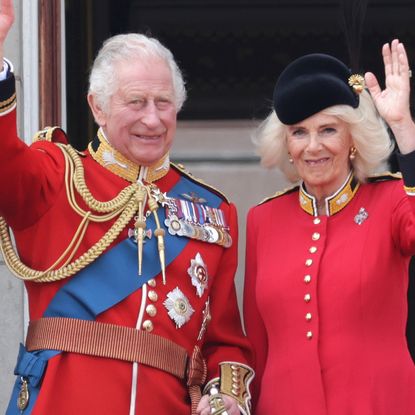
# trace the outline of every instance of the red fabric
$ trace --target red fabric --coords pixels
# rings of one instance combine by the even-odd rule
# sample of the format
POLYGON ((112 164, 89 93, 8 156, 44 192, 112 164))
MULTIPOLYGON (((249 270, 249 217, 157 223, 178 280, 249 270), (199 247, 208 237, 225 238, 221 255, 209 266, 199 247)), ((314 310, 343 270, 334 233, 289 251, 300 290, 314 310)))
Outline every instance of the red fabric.
POLYGON ((256 356, 256 368, 254 414, 259 415, 305 415, 413 415, 415 411, 415 367, 407 348, 406 337, 408 268, 409 256, 415 253, 415 199, 405 196, 402 181, 389 181, 362 185, 353 200, 339 213, 331 217, 321 216, 321 224, 313 224, 313 218, 299 207, 298 192, 286 194, 251 209, 248 216, 247 237, 246 285, 244 299, 244 315, 248 337, 253 343, 256 356), (354 217, 363 206, 369 216, 361 225, 355 224, 354 217), (312 241, 313 232, 320 232, 320 240, 312 241), (305 284, 304 275, 311 275, 311 283, 305 284), (305 294, 312 295, 308 304, 304 299, 305 294), (308 258, 314 260, 310 267, 305 264, 308 258), (307 338, 307 331, 313 331, 312 339, 307 338), (313 246, 318 250, 313 254, 308 250, 313 246), (306 320, 307 312, 312 314, 311 321, 306 320))
MULTIPOLYGON (((143 320, 150 319, 154 325, 153 333, 170 339, 187 349, 190 355, 196 343, 200 345, 208 366, 208 380, 218 375, 218 363, 222 361, 233 361, 248 363, 250 350, 246 339, 242 332, 233 279, 237 263, 237 220, 235 206, 224 201, 221 205, 230 226, 234 243, 228 250, 217 245, 192 240, 167 269, 167 286, 162 284, 161 275, 156 277, 158 300, 154 303, 158 314, 152 318, 145 313, 143 320), (189 321, 179 329, 168 315, 163 303, 168 293, 177 287, 186 295, 195 311, 189 321), (196 290, 187 271, 198 252, 207 266, 209 279, 208 288, 200 299, 196 294, 196 290), (203 318, 202 312, 209 296, 212 318, 202 342, 197 341, 203 318)), ((37 143, 29 147, 16 138, 15 112, 0 118, 0 128, 2 135, 0 142, 0 213, 13 228, 21 260, 35 269, 46 269, 56 260, 68 245, 81 219, 68 205, 64 181, 64 160, 60 149, 54 144, 46 142, 37 143)), ((58 414, 62 415, 85 414, 128 414, 130 410, 130 400, 134 365, 124 362, 73 354, 62 353, 49 361, 37 403, 32 415, 58 414)), ((190 403, 185 382, 167 373, 139 364, 136 406, 136 413, 173 414, 190 414, 190 403)), ((94 197, 100 200, 110 200, 130 183, 104 169, 88 155, 83 160, 86 182, 94 197)), ((135 327, 142 301, 141 289, 98 317, 99 321, 135 327)), ((67 280, 46 284, 26 283, 29 297, 30 318, 35 319, 41 316, 56 292, 67 280)), ((110 223, 99 223, 90 225, 75 257, 80 256, 108 230, 110 223)), ((169 173, 155 184, 165 193, 180 179, 180 173, 171 168, 169 173)), ((119 239, 126 237, 126 229, 119 239)), ((153 303, 147 297, 146 304, 153 303)))

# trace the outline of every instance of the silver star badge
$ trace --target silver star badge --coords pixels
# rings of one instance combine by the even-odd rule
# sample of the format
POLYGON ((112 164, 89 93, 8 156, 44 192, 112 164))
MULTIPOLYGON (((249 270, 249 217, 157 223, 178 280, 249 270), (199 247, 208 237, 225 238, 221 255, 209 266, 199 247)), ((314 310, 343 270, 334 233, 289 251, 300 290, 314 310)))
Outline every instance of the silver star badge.
POLYGON ((192 285, 196 287, 197 295, 202 298, 203 293, 206 288, 208 284, 208 275, 207 268, 200 254, 201 253, 197 253, 195 259, 191 259, 191 265, 187 271, 192 281, 192 285))
POLYGON ((188 299, 181 291, 177 286, 174 290, 167 294, 167 299, 163 303, 167 310, 170 317, 175 323, 177 328, 182 327, 185 323, 189 321, 191 316, 195 312, 190 303, 188 299))

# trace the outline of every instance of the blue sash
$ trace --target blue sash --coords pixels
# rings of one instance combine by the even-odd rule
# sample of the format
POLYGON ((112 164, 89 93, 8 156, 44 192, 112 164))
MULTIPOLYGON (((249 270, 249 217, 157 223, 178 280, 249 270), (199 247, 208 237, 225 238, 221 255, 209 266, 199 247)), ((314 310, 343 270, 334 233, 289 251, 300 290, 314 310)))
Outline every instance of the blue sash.
MULTIPOLYGON (((138 276, 137 245, 130 239, 124 240, 103 254, 87 267, 82 270, 60 288, 48 306, 43 317, 65 317, 89 320, 95 320, 97 316, 111 308, 139 289, 149 280, 159 275, 161 271, 156 238, 152 238, 145 241, 143 252, 142 275, 138 276)), ((21 377, 28 379, 30 396, 28 407, 24 411, 25 415, 30 415, 40 390, 41 381, 49 359, 62 352, 47 350, 40 350, 33 352, 28 352, 21 344, 15 372, 17 377, 6 415, 21 415, 16 405, 21 385, 21 377)), ((222 199, 204 187, 182 176, 178 183, 168 193, 168 197, 181 198, 181 194, 193 192, 207 201, 207 206, 218 207, 222 203, 222 199)), ((189 238, 175 236, 165 233, 165 245, 166 267, 177 258, 189 241, 189 238)), ((156 229, 153 216, 148 216, 147 221, 147 229, 156 229)), ((158 209, 159 220, 164 224, 165 214, 164 209, 158 209)))

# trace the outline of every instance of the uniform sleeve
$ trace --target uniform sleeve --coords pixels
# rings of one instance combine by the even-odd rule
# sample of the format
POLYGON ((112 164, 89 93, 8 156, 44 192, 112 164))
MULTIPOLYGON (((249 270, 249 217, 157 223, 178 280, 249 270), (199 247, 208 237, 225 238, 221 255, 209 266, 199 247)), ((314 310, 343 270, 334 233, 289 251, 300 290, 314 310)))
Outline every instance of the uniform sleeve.
POLYGON ((0 81, 0 215, 4 217, 10 226, 15 229, 22 229, 34 223, 48 208, 52 197, 63 184, 63 157, 59 149, 49 142, 50 151, 40 145, 36 148, 27 146, 23 141, 18 138, 16 123, 16 103, 15 80, 13 74, 9 73, 5 81, 0 81))
POLYGON ((240 408, 244 414, 249 414, 250 398, 248 391, 253 374, 251 367, 252 355, 251 347, 242 329, 240 314, 238 307, 234 278, 237 266, 238 235, 236 207, 231 204, 229 210, 229 221, 230 231, 233 242, 231 247, 226 249, 221 260, 210 295, 210 305, 211 321, 208 326, 203 353, 207 360, 208 372, 207 380, 211 380, 221 378, 221 392, 226 393, 237 399, 231 392, 232 386, 232 378, 239 383, 236 389, 240 386, 240 408))
POLYGON ((266 331, 258 308, 256 292, 257 276, 257 235, 254 222, 255 214, 255 207, 248 212, 247 222, 246 245, 245 279, 244 288, 244 319, 247 335, 253 347, 254 355, 254 361, 255 377, 252 387, 252 402, 254 412, 260 389, 260 385, 265 365, 268 352, 268 343, 266 331))
POLYGON ((403 178, 403 189, 402 186, 402 181, 396 182, 393 192, 391 196, 395 202, 392 213, 392 235, 394 242, 400 249, 403 254, 409 256, 415 254, 415 151, 406 155, 398 154, 397 157, 403 178))

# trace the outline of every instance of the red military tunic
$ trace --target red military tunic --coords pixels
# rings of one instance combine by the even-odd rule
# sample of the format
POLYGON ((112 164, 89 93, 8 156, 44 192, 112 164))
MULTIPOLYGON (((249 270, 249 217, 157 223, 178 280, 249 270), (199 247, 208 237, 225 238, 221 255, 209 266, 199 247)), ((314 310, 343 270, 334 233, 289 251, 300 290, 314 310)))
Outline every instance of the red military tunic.
MULTIPOLYGON (((230 248, 196 239, 189 239, 182 249, 166 267, 166 286, 162 281, 157 252, 155 256, 159 270, 153 278, 96 316, 96 321, 146 330, 173 341, 191 354, 195 345, 199 346, 207 363, 207 380, 219 377, 219 362, 236 362, 242 366, 249 361, 250 349, 241 329, 233 278, 237 264, 237 219, 235 207, 212 189, 194 182, 196 188, 219 201, 216 212, 222 212, 233 241, 230 248), (174 291, 187 300, 184 317, 165 305, 169 297, 174 291), (195 284, 195 260, 207 274, 206 287, 195 284), (206 320, 207 301, 210 307, 210 322, 206 320), (178 323, 173 317, 182 319, 178 323)), ((32 269, 45 270, 52 266, 69 245, 82 218, 69 204, 65 179, 65 165, 63 153, 53 142, 40 141, 29 147, 17 138, 15 111, 11 106, 0 117, 0 213, 13 230, 20 259, 32 269)), ((119 360, 62 352, 51 357, 43 374, 38 395, 32 393, 25 414, 41 415, 50 414, 68 415, 79 414, 190 414, 190 402, 186 381, 153 367, 119 360)), ((112 199, 131 183, 97 162, 88 151, 80 157, 84 171, 86 185, 96 200, 105 201, 112 199)), ((67 284, 76 280, 76 276, 49 283, 27 282, 30 318, 34 320, 44 316, 54 298, 67 284)), ((73 257, 77 259, 102 237, 114 222, 116 218, 109 221, 91 222, 73 257)), ((193 180, 175 167, 167 167, 167 172, 153 183, 166 194, 180 182, 189 183, 193 180)), ((133 220, 103 255, 128 238, 128 231, 134 228, 133 220)), ((106 288, 106 293, 117 290, 119 282, 115 276, 106 288)), ((138 278, 137 267, 128 271, 127 280, 138 278)), ((92 286, 85 295, 100 297, 101 293, 92 286)), ((145 241, 144 248, 143 266, 148 265, 148 249, 145 241)), ((8 414, 20 413, 12 399, 8 414)), ((2 92, 11 95, 10 79, 2 92)), ((76 200, 83 209, 88 210, 77 193, 76 200)), ((166 242, 166 254, 174 246, 166 242)), ((185 236, 170 237, 182 241, 185 236)))
POLYGON ((408 350, 405 334, 407 311, 408 261, 415 251, 415 197, 405 195, 402 180, 385 180, 359 185, 350 177, 347 183, 327 201, 328 216, 317 216, 313 198, 296 188, 268 200, 250 210, 248 218, 246 278, 244 301, 244 314, 248 338, 252 341, 256 357, 253 410, 256 415, 298 415, 302 414, 323 415, 411 415, 415 413, 415 367, 408 350))

